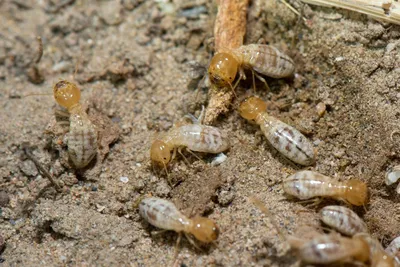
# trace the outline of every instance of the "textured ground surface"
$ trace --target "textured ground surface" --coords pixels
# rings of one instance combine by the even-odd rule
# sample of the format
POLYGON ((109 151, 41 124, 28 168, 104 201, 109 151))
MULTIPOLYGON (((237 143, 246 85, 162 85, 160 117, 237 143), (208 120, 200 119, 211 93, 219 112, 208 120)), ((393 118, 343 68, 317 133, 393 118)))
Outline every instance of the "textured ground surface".
MULTIPOLYGON (((170 199, 187 214, 203 214, 217 221, 222 231, 217 244, 200 253, 184 239, 177 262, 184 266, 201 266, 208 265, 231 266, 248 265, 287 266, 299 264, 266 216, 247 201, 249 196, 256 196, 275 213, 281 231, 291 234, 306 224, 319 225, 316 209, 309 209, 293 201, 286 200, 279 181, 301 168, 283 158, 269 146, 256 127, 247 123, 233 109, 214 124, 230 134, 232 147, 225 162, 215 167, 189 156, 189 166, 179 156, 170 169, 171 188, 164 173, 153 171, 149 159, 149 147, 157 134, 168 130, 187 113, 199 114, 202 104, 207 105, 207 90, 202 90, 196 100, 195 79, 211 57, 212 29, 217 7, 210 1, 98 1, 90 6, 87 1, 20 1, 2 0, 0 4, 0 158, 1 208, 0 233, 7 244, 1 256, 9 266, 112 265, 151 266, 170 265, 173 259, 176 234, 171 232, 151 237, 152 227, 141 220, 135 207, 137 200, 147 194, 170 199), (85 171, 76 172, 66 166, 65 149, 54 134, 54 99, 50 96, 22 97, 28 94, 51 93, 52 86, 60 78, 77 81, 83 90, 82 98, 92 114, 113 122, 120 129, 119 140, 111 145, 109 154, 85 171), (64 185, 65 192, 57 193, 24 152, 24 148, 30 149, 34 157, 64 185), (33 73, 37 48, 36 35, 43 38, 43 56, 37 67, 44 80, 42 84, 34 85, 41 79, 33 73), (121 177, 128 177, 128 183, 121 182, 121 177), (78 61, 78 73, 73 76, 78 61)), ((320 8, 305 8, 304 13, 311 21, 309 28, 298 22, 298 18, 283 5, 275 1, 254 0, 249 9, 246 43, 255 43, 261 38, 292 56, 297 66, 296 77, 291 80, 267 80, 272 91, 266 92, 260 82, 257 94, 268 102, 270 113, 295 126, 307 134, 318 150, 317 164, 310 169, 341 179, 359 178, 368 183, 372 195, 368 206, 356 210, 365 220, 372 234, 385 244, 400 234, 400 198, 391 187, 384 186, 384 174, 388 167, 400 164, 399 106, 400 102, 399 26, 376 22, 356 13, 320 8), (326 113, 320 116, 316 107, 326 105, 326 113)), ((241 97, 252 94, 251 83, 242 83, 237 92, 241 97)), ((118 129, 106 129, 105 145, 118 135, 118 129)), ((213 156, 202 155, 209 162, 213 156)))

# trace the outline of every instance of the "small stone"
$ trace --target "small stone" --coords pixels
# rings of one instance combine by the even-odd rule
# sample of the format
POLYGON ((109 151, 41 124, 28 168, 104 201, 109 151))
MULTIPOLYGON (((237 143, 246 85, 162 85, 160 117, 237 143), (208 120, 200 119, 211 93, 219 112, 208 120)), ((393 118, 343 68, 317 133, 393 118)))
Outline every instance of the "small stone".
POLYGON ((9 198, 8 194, 4 191, 0 191, 0 207, 4 207, 8 205, 10 199, 9 198))
POLYGON ((317 103, 316 110, 319 117, 325 116, 324 115, 326 111, 326 106, 323 102, 320 102, 318 105, 317 103))
POLYGON ((30 176, 33 177, 37 175, 38 175, 38 171, 33 161, 29 160, 25 160, 19 165, 20 169, 26 176, 30 176))
POLYGON ((235 196, 234 192, 231 190, 221 190, 218 195, 218 203, 223 206, 227 206, 234 200, 235 196))
POLYGON ((167 197, 171 190, 167 183, 163 180, 162 179, 157 185, 155 192, 156 195, 160 197, 167 197))
POLYGON ((124 176, 122 176, 121 178, 120 176, 120 181, 124 183, 128 183, 129 182, 129 178, 124 176))

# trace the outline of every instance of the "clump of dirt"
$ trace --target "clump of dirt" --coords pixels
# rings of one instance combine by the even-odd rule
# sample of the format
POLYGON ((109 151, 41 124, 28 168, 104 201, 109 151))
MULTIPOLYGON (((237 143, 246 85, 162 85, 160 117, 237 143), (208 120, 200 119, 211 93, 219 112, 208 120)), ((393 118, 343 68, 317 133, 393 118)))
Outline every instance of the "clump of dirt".
MULTIPOLYGON (((204 252, 197 250, 186 241, 182 242, 178 263, 190 266, 220 265, 295 266, 298 262, 267 216, 248 201, 248 197, 256 195, 274 214, 281 233, 290 234, 305 225, 319 226, 317 209, 305 207, 284 197, 280 181, 301 168, 285 159, 269 145, 256 126, 247 123, 235 110, 240 100, 253 93, 251 81, 241 82, 229 111, 213 124, 229 133, 232 146, 225 162, 217 166, 209 165, 214 155, 200 155, 205 162, 188 155, 189 165, 179 156, 169 167, 169 179, 165 173, 153 170, 149 158, 149 148, 156 135, 167 131, 187 113, 198 114, 207 101, 207 90, 201 82, 198 93, 195 89, 211 57, 210 48, 216 5, 214 1, 98 1, 95 6, 83 1, 0 1, 0 103, 1 107, 0 148, 1 209, 0 234, 6 244, 1 256, 7 265, 122 265, 157 266, 169 264, 173 261, 176 233, 166 233, 154 236, 149 233, 156 230, 141 219, 137 211, 137 201, 148 194, 172 200, 187 215, 201 214, 216 220, 222 232, 216 245, 204 252), (89 107, 89 114, 102 131, 101 155, 87 170, 79 171, 66 167, 62 154, 66 147, 55 147, 53 140, 46 132, 46 127, 55 120, 54 112, 55 100, 50 96, 24 96, 30 94, 51 94, 53 84, 60 78, 76 82, 82 90, 82 102, 89 107), (45 175, 25 153, 25 147, 32 148, 32 155, 66 190, 57 192, 45 175), (43 39, 43 57, 35 66, 40 76, 33 76, 28 71, 37 56, 37 35, 43 39)), ((395 185, 389 187, 384 184, 385 169, 400 163, 398 126, 400 93, 399 46, 400 27, 372 20, 353 12, 304 6, 295 1, 290 1, 296 9, 301 10, 311 23, 307 26, 281 2, 254 0, 249 7, 245 44, 255 43, 262 39, 290 55, 296 63, 296 73, 293 79, 278 80, 268 79, 269 91, 258 81, 256 94, 267 102, 269 113, 294 126, 307 135, 317 149, 317 160, 313 170, 342 179, 358 178, 367 183, 370 190, 370 202, 364 209, 356 210, 366 222, 372 235, 383 241, 384 246, 400 234, 400 197, 395 191, 395 185)))

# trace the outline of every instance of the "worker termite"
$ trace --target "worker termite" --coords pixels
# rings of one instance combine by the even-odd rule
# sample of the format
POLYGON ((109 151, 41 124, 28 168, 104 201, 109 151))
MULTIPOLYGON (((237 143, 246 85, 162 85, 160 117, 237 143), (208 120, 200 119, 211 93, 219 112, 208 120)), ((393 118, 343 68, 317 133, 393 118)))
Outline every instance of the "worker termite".
POLYGON ((248 45, 243 45, 235 49, 221 49, 211 60, 208 70, 209 77, 211 82, 218 87, 226 87, 230 86, 233 90, 236 86, 231 86, 238 72, 240 76, 236 84, 242 79, 246 79, 244 72, 244 69, 251 69, 253 76, 253 85, 254 83, 254 74, 259 79, 266 84, 266 81, 260 76, 257 73, 275 78, 282 78, 290 76, 294 73, 295 67, 293 60, 288 56, 272 46, 261 44, 252 44, 248 45))
POLYGON ((290 176, 285 180, 283 182, 283 190, 288 194, 303 200, 319 197, 328 197, 345 201, 357 206, 366 205, 368 192, 366 184, 359 180, 354 179, 341 182, 313 171, 300 171, 290 176))
POLYGON ((323 222, 327 225, 346 235, 352 236, 358 233, 367 233, 368 231, 367 226, 363 220, 354 212, 346 207, 331 205, 332 206, 327 206, 320 210, 320 217, 323 222))
POLYGON ((59 105, 67 109, 69 114, 69 129, 67 146, 68 144, 68 153, 71 160, 76 168, 83 168, 87 166, 95 156, 97 153, 97 132, 96 128, 89 118, 87 114, 80 103, 81 92, 79 88, 73 83, 63 80, 61 80, 55 84, 53 88, 53 94, 56 101, 59 105))
MULTIPOLYGON (((355 260, 365 264, 370 258, 368 243, 361 237, 356 236, 352 238, 343 237, 336 233, 332 233, 328 235, 315 232, 307 232, 311 239, 305 239, 292 236, 284 236, 290 246, 296 253, 299 259, 304 263, 317 264, 343 263, 355 260)), ((273 219, 274 219, 270 211, 258 200, 252 197, 251 201, 265 213, 273 219)), ((282 236, 280 229, 277 228, 277 223, 273 220, 272 221, 273 225, 282 236)))
POLYGON ((150 154, 151 160, 156 164, 166 168, 166 165, 175 158, 177 150, 182 155, 181 149, 185 148, 192 153, 192 151, 217 154, 227 150, 231 146, 227 135, 217 128, 210 126, 202 125, 201 122, 204 112, 204 107, 198 120, 192 116, 189 116, 193 123, 191 124, 187 124, 172 128, 171 130, 164 135, 156 139, 152 144, 150 154))
POLYGON ((272 146, 289 159, 298 164, 306 166, 313 164, 315 161, 315 157, 313 147, 306 137, 294 128, 271 116, 266 112, 267 104, 259 98, 255 97, 251 97, 242 102, 239 108, 239 112, 242 117, 259 125, 260 125, 262 131, 272 146))
POLYGON ((316 264, 324 264, 349 262, 351 260, 355 260, 364 263, 369 260, 369 253, 368 244, 364 239, 357 237, 349 238, 341 236, 337 234, 321 234, 308 241, 305 241, 296 237, 289 237, 288 241, 292 249, 294 249, 299 258, 305 263, 316 264))
POLYGON ((179 243, 182 232, 192 244, 196 246, 189 234, 193 235, 198 240, 204 243, 210 243, 216 240, 219 235, 219 229, 215 222, 208 218, 197 216, 191 219, 183 215, 176 207, 173 203, 163 199, 153 197, 149 197, 142 200, 139 205, 139 212, 142 217, 153 226, 166 230, 172 230, 179 233, 177 244, 179 243))
POLYGON ((392 242, 386 247, 385 251, 390 254, 394 256, 399 264, 400 264, 400 236, 392 240, 392 242))

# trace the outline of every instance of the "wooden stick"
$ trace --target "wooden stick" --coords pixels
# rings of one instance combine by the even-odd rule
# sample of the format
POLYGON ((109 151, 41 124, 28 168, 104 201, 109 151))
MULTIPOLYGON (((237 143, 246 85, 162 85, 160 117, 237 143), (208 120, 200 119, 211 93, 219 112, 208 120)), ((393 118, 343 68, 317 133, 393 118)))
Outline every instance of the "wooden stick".
MULTIPOLYGON (((218 0, 218 12, 216 18, 214 27, 215 49, 216 53, 224 49, 234 49, 240 47, 243 43, 246 30, 246 19, 249 0, 218 0)), ((212 85, 209 91, 209 103, 206 110, 204 120, 204 124, 210 124, 214 122, 219 115, 228 111, 234 96, 231 88, 216 88, 212 85)))
POLYGON ((217 53, 224 48, 237 48, 244 44, 243 42, 246 31, 246 18, 247 14, 248 0, 218 0, 218 11, 214 27, 215 49, 217 53))

